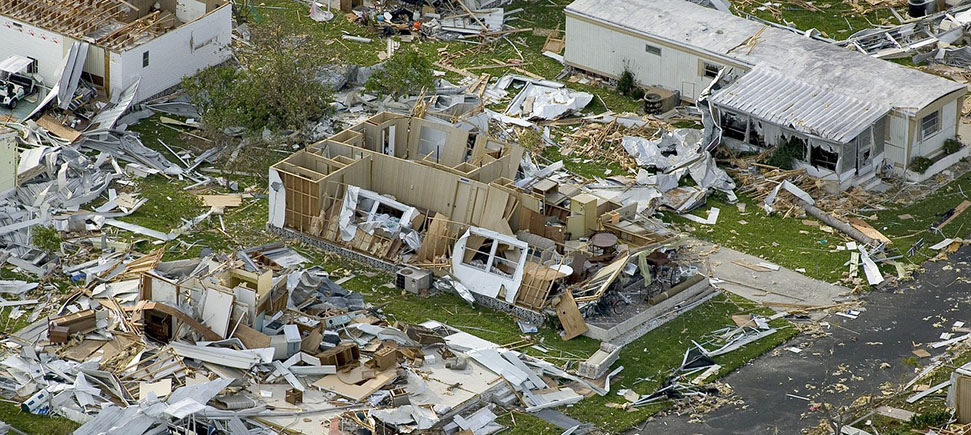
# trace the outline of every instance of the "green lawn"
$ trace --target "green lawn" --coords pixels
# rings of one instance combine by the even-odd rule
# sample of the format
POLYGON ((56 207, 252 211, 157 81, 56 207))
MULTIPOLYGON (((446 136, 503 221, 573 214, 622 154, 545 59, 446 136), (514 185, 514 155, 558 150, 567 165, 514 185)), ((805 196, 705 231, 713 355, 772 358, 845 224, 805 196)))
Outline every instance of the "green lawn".
POLYGON ((33 435, 65 435, 73 433, 79 426, 79 425, 69 420, 58 417, 49 417, 26 413, 21 411, 19 405, 14 404, 7 402, 0 402, 0 420, 23 432, 33 435))
POLYGON ((968 198, 967 194, 971 194, 971 172, 956 179, 947 185, 930 194, 925 198, 910 205, 889 204, 890 210, 876 212, 877 220, 869 222, 894 242, 893 246, 898 252, 905 253, 920 239, 924 239, 924 248, 918 251, 916 255, 906 260, 918 264, 938 253, 926 248, 948 237, 955 238, 965 238, 971 230, 971 212, 964 212, 934 235, 930 231, 930 227, 942 219, 942 215, 968 198), (901 218, 900 215, 911 215, 913 218, 901 218))
MULTIPOLYGON (((724 196, 717 195, 708 198, 706 205, 691 213, 705 218, 712 207, 721 209, 716 225, 702 225, 671 212, 664 211, 664 220, 675 223, 677 227, 705 240, 763 258, 773 263, 792 269, 803 268, 807 276, 829 282, 838 281, 849 268, 842 265, 850 259, 848 251, 836 251, 836 246, 846 244, 842 235, 824 232, 820 226, 803 225, 803 218, 784 218, 778 215, 768 215, 759 203, 744 195, 739 196, 739 203, 745 204, 745 212, 740 212, 737 205, 728 203, 724 196)), ((818 223, 813 217, 804 218, 818 223)))
MULTIPOLYGON (((779 10, 781 17, 775 15, 772 10, 765 8, 763 2, 753 2, 736 5, 746 12, 763 19, 775 22, 789 21, 798 29, 804 31, 811 29, 816 29, 822 32, 824 36, 838 40, 845 39, 855 32, 880 24, 891 25, 900 24, 885 8, 864 14, 857 13, 850 5, 850 0, 815 0, 804 2, 808 7, 801 7, 799 2, 780 2, 782 6, 776 6, 773 2, 773 8, 779 10)), ((906 10, 899 10, 900 15, 905 15, 906 10)), ((866 1, 859 4, 866 6, 866 1)))
MULTIPOLYGON (((704 343, 712 331, 729 326, 734 326, 730 315, 754 313, 769 315, 773 311, 732 295, 719 295, 709 302, 681 315, 624 347, 619 360, 614 366, 623 365, 624 369, 611 383, 612 392, 603 397, 594 395, 566 409, 565 413, 581 421, 592 422, 608 433, 621 433, 642 422, 653 414, 668 407, 671 403, 660 403, 630 410, 624 410, 606 406, 610 402, 622 404, 627 401, 616 394, 616 390, 624 388, 632 389, 642 395, 652 393, 672 370, 680 366, 685 351, 692 346, 692 341, 704 343)), ((752 360, 794 337, 799 332, 785 320, 779 319, 770 324, 780 329, 775 334, 730 353, 713 358, 722 367, 717 376, 710 377, 709 381, 728 374, 752 360)))

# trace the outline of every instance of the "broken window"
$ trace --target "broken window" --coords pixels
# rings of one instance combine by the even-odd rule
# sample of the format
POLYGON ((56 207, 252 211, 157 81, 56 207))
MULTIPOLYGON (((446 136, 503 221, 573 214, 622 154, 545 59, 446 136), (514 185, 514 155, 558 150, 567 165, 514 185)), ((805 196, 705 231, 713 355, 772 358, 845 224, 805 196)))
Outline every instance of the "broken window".
POLYGON ((466 153, 465 157, 463 161, 469 161, 472 157, 476 141, 478 136, 471 132, 468 136, 466 146, 466 153))
POLYGON ((940 111, 936 111, 922 118, 921 123, 921 141, 926 140, 941 130, 940 115, 940 111))
POLYGON ((647 44, 645 44, 645 50, 647 53, 659 56, 661 55, 661 48, 653 45, 647 44))
POLYGON ((710 78, 715 78, 722 67, 719 65, 703 61, 703 76, 710 78))
POLYGON ((505 278, 511 278, 515 274, 519 259, 522 254, 522 249, 487 237, 471 234, 466 243, 463 264, 505 278))
POLYGON ((722 120, 723 136, 726 137, 742 141, 746 141, 746 133, 748 126, 748 118, 731 112, 722 112, 722 120))
POLYGON ((766 146, 764 135, 764 130, 761 122, 757 120, 753 120, 750 124, 750 127, 748 143, 755 146, 762 148, 766 146))
POLYGON ((816 167, 835 171, 837 167, 837 163, 839 158, 839 154, 825 146, 813 145, 810 149, 810 164, 816 167))
POLYGON ((150 62, 150 58, 149 51, 144 51, 143 54, 142 60, 143 68, 148 67, 150 62))
POLYGON ((408 226, 408 221, 411 217, 408 208, 385 200, 379 196, 372 196, 366 192, 361 192, 358 197, 358 201, 354 210, 354 223, 363 226, 377 230, 381 230, 385 233, 390 234, 396 233, 401 225, 408 226))

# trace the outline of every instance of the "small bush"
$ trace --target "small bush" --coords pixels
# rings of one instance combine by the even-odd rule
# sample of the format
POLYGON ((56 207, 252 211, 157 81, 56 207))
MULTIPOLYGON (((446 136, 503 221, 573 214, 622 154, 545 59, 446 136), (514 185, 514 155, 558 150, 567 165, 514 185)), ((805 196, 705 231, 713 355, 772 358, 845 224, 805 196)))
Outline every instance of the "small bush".
POLYGON ((786 170, 790 170, 794 168, 794 160, 800 160, 805 159, 805 145, 803 141, 795 137, 786 138, 776 146, 775 150, 769 158, 766 164, 786 170))
POLYGON ((625 66, 624 70, 618 79, 616 87, 618 92, 626 96, 630 96, 633 91, 638 88, 635 82, 635 78, 633 72, 628 68, 630 67, 625 66))
POLYGON ((635 100, 639 100, 643 99, 646 93, 642 88, 638 87, 637 87, 632 91, 631 92, 630 97, 635 100))
POLYGON ((402 50, 385 62, 383 68, 373 73, 365 85, 366 91, 385 95, 389 95, 395 98, 406 95, 418 95, 424 88, 428 94, 433 93, 435 88, 434 77, 431 63, 414 50, 402 50))
POLYGON ((59 251, 62 240, 59 231, 52 226, 39 226, 33 228, 33 245, 44 250, 54 252, 59 251))
POLYGON ((945 411, 940 411, 936 412, 929 412, 913 415, 910 420, 910 425, 915 428, 920 429, 931 427, 943 426, 945 424, 950 420, 951 416, 949 412, 945 411))
POLYGON ((909 169, 920 174, 925 173, 933 163, 931 159, 922 156, 918 156, 913 158, 910 163, 909 169))
POLYGON ((963 146, 961 142, 955 139, 951 138, 946 140, 943 147, 944 152, 948 155, 953 154, 959 151, 963 146))

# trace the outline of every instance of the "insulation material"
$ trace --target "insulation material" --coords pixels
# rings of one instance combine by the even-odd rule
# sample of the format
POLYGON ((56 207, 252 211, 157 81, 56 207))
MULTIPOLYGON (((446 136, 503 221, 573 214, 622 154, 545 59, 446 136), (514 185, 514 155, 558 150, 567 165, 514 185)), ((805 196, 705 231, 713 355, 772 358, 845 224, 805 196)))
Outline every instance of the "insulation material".
POLYGON ((353 222, 354 211, 357 206, 360 188, 356 186, 347 186, 344 198, 338 220, 341 233, 341 238, 345 243, 353 240, 357 230, 356 226, 353 222))
POLYGON ((553 120, 569 113, 579 111, 592 101, 593 95, 589 93, 573 91, 566 88, 553 88, 529 83, 512 101, 504 114, 511 116, 517 116, 524 119, 534 119, 553 120))

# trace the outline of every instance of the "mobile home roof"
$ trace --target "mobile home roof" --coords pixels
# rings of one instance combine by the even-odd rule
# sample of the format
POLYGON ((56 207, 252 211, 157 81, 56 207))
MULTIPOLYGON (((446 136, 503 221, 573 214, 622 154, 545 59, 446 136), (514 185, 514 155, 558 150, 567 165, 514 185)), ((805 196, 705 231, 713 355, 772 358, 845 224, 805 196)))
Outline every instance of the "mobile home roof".
MULTIPOLYGON (((967 89, 965 85, 866 55, 859 52, 837 46, 681 0, 576 0, 565 9, 567 15, 623 29, 642 36, 734 59, 749 65, 766 65, 823 89, 841 93, 851 97, 908 112, 914 112, 946 95, 962 89, 967 89), (745 44, 759 33, 753 46, 745 44)), ((583 36, 567 34, 567 38, 583 36)))

